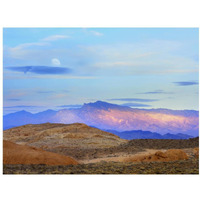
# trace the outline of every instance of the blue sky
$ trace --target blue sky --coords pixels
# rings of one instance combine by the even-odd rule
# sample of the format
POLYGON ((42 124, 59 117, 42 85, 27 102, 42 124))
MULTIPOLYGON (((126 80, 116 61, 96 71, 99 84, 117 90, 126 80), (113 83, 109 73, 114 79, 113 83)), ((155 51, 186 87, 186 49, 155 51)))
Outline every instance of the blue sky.
POLYGON ((3 44, 4 58, 3 63, 4 71, 4 114, 24 109, 32 112, 36 112, 48 109, 57 109, 80 106, 84 103, 92 102, 99 100, 141 108, 198 109, 198 79, 199 67, 199 33, 197 28, 5 28, 3 32, 3 44))

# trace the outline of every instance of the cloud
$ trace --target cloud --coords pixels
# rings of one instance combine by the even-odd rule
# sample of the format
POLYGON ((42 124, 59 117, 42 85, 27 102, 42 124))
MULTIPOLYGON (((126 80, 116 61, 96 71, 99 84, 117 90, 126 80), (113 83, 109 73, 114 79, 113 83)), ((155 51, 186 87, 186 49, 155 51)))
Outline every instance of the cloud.
POLYGON ((29 106, 23 105, 20 105, 16 106, 5 106, 2 108, 35 108, 39 106, 29 106))
POLYGON ((56 107, 67 108, 78 108, 82 107, 82 105, 76 104, 74 105, 64 105, 58 106, 56 107))
MULTIPOLYGON (((52 44, 49 42, 56 41, 61 39, 65 39, 70 37, 66 35, 53 35, 42 39, 37 42, 27 43, 20 44, 14 47, 4 48, 4 51, 8 53, 8 55, 12 57, 12 58, 19 59, 23 59, 28 55, 32 53, 34 54, 33 47, 39 47, 48 46, 52 44), (33 50, 30 50, 31 49, 33 50)), ((33 57, 32 55, 31 59, 33 57)), ((34 56, 36 56, 35 54, 34 56)))
POLYGON ((93 35, 98 36, 103 36, 103 34, 99 32, 95 31, 90 31, 93 35))
POLYGON ((61 64, 59 59, 55 58, 54 57, 51 61, 53 65, 57 66, 61 66, 59 65, 61 64))
POLYGON ((41 94, 51 94, 57 92, 55 91, 36 91, 36 93, 41 94))
MULTIPOLYGON (((4 50, 4 56, 9 58, 10 60, 10 58, 15 59, 22 59, 22 60, 33 51, 30 51, 30 49, 36 49, 33 47, 41 48, 49 45, 49 43, 43 42, 34 42, 32 43, 26 43, 20 44, 14 47, 5 47, 4 50)), ((31 59, 36 56, 31 55, 29 58, 30 59, 31 59)))
POLYGON ((155 90, 153 91, 146 92, 140 93, 135 93, 138 94, 173 94, 173 92, 166 92, 163 90, 155 90))
MULTIPOLYGON (((49 58, 62 58, 62 62, 67 66, 73 66, 74 70, 74 76, 119 76, 142 75, 155 74, 164 75, 168 74, 193 73, 198 72, 198 64, 191 58, 174 54, 174 50, 178 50, 181 46, 173 42, 159 41, 148 41, 140 43, 130 43, 106 45, 105 44, 99 45, 98 44, 94 45, 90 44, 86 45, 73 45, 73 40, 68 49, 58 45, 60 44, 54 43, 47 47, 27 48, 10 52, 9 48, 4 54, 7 63, 3 66, 12 66, 15 61, 13 59, 20 59, 20 65, 48 65, 49 61, 49 58)), ((91 35, 90 29, 86 30, 87 34, 91 35)), ((50 44, 50 41, 41 40, 45 42, 50 44)), ((58 66, 55 61, 55 66, 58 66)))
POLYGON ((14 51, 13 52, 17 50, 20 50, 34 46, 45 46, 50 44, 47 42, 54 41, 61 39, 69 38, 69 36, 65 35, 54 35, 52 36, 51 36, 44 38, 37 42, 27 43, 20 44, 15 47, 10 48, 10 51, 14 51))
POLYGON ((120 105, 123 105, 121 106, 135 107, 151 107, 151 105, 144 104, 136 103, 125 103, 120 105))
POLYGON ((9 98, 11 99, 7 99, 7 101, 20 101, 22 99, 13 98, 9 98))
POLYGON ((199 83, 195 81, 183 81, 181 82, 173 82, 175 85, 180 86, 187 86, 194 85, 198 85, 199 83))
POLYGON ((4 96, 4 100, 15 101, 20 101, 22 100, 22 96, 23 97, 30 95, 30 90, 22 89, 13 89, 13 85, 12 88, 12 89, 5 90, 3 91, 4 93, 3 98, 4 96))
POLYGON ((178 43, 174 41, 150 40, 145 42, 137 43, 130 43, 106 45, 93 45, 81 46, 82 50, 83 50, 92 56, 89 57, 95 58, 87 65, 91 72, 94 76, 95 71, 99 75, 104 74, 106 69, 106 75, 111 76, 118 75, 122 76, 125 75, 140 75, 157 74, 164 75, 168 74, 191 73, 198 72, 198 63, 189 57, 185 56, 179 56, 174 53, 180 50, 182 46, 178 43))
POLYGON ((84 28, 82 29, 85 34, 89 35, 93 34, 92 35, 99 37, 99 36, 103 36, 104 34, 100 32, 88 29, 89 28, 84 28))
POLYGON ((108 67, 112 68, 115 67, 113 68, 120 67, 136 67, 141 64, 138 63, 140 62, 130 61, 115 61, 117 62, 113 61, 115 62, 101 62, 95 63, 95 65, 93 66, 103 68, 108 68, 108 67))
POLYGON ((67 94, 59 93, 60 94, 56 94, 51 97, 51 99, 58 99, 67 98, 69 96, 67 94))
POLYGON ((69 91, 71 90, 65 90, 67 89, 63 90, 62 91, 62 92, 67 93, 71 92, 69 91))
POLYGON ((46 75, 51 74, 51 75, 54 74, 69 74, 71 71, 71 69, 62 67, 57 67, 41 66, 23 66, 21 67, 7 67, 5 68, 12 71, 23 72, 26 74, 26 73, 30 73, 46 75))
POLYGON ((21 44, 15 47, 10 48, 11 51, 21 50, 22 49, 34 46, 44 46, 48 45, 48 43, 40 42, 34 42, 32 43, 27 43, 21 44))
POLYGON ((114 99, 107 99, 110 101, 124 101, 133 102, 131 101, 136 102, 151 102, 160 101, 157 99, 147 99, 133 98, 118 98, 114 99))
POLYGON ((48 36, 48 37, 41 39, 44 41, 55 41, 61 39, 71 38, 67 35, 51 35, 53 36, 48 36))

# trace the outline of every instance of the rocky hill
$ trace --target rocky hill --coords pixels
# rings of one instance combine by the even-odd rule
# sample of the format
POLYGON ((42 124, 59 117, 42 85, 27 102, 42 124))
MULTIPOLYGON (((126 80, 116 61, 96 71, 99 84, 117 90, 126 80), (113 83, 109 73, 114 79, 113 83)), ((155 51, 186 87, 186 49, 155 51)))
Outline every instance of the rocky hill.
POLYGON ((4 140, 3 143, 3 164, 37 164, 56 165, 74 165, 79 163, 75 160, 67 156, 61 155, 55 153, 44 151, 44 150, 33 147, 31 147, 24 145, 20 145, 13 143, 9 141, 4 140))
POLYGON ((90 127, 84 124, 79 123, 69 124, 43 123, 45 124, 30 124, 9 129, 4 131, 3 138, 6 140, 19 144, 27 145, 37 147, 44 149, 52 150, 58 148, 62 149, 65 148, 91 149, 92 148, 107 148, 117 146, 121 144, 126 142, 126 140, 121 139, 117 136, 111 133, 106 132, 98 129, 90 127))

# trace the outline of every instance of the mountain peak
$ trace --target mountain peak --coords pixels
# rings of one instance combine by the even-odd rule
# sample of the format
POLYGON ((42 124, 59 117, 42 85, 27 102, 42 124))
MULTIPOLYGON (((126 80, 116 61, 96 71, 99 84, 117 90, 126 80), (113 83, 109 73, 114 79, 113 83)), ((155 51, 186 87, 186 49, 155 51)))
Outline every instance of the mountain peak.
MULTIPOLYGON (((57 111, 50 109, 46 110, 41 112, 39 112, 40 114, 43 113, 53 113, 57 111)), ((38 113, 37 113, 37 114, 38 114, 38 113)))
POLYGON ((98 109, 102 109, 106 110, 111 109, 119 109, 124 107, 119 105, 109 103, 107 102, 101 101, 97 101, 93 103, 85 103, 82 108, 86 108, 90 107, 98 109))
MULTIPOLYGON (((32 114, 29 112, 25 110, 18 111, 14 113, 13 114, 32 114)), ((11 113, 12 114, 12 113, 11 113)))

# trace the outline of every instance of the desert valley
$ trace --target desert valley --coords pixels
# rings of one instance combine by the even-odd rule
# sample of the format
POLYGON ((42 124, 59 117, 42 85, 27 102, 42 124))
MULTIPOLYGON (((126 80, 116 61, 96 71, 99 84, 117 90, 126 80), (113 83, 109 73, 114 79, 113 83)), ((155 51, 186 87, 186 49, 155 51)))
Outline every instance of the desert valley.
MULTIPOLYGON (((158 115, 157 111, 137 110, 127 107, 119 106, 102 102, 96 102, 96 103, 84 105, 80 110, 47 111, 42 113, 34 114, 26 112, 20 112, 4 116, 4 122, 9 124, 9 118, 14 123, 27 123, 29 124, 14 127, 4 130, 3 137, 4 140, 3 145, 4 174, 27 174, 109 174, 199 174, 199 155, 198 157, 199 137, 194 136, 198 128, 198 115, 193 111, 167 111, 159 112, 159 116, 164 116, 161 119, 157 118, 157 122, 153 114, 158 115), (124 118, 125 113, 132 114, 133 117, 137 116, 142 112, 143 118, 142 122, 140 118, 140 124, 145 123, 146 118, 154 119, 152 123, 150 120, 143 130, 136 130, 120 132, 122 125, 128 129, 132 124, 124 118), (108 125, 113 124, 119 127, 118 131, 101 130, 95 127, 80 122, 84 119, 95 125, 101 120, 101 126, 106 129, 113 128, 108 125), (159 134, 154 132, 147 131, 146 127, 155 127, 156 121, 159 126, 153 130, 158 130, 163 126, 163 133, 159 134), (178 126, 185 121, 184 133, 189 133, 191 130, 191 135, 184 134, 176 132, 178 126), (172 123, 173 119, 173 126, 170 127, 175 131, 169 134, 168 129, 164 129, 166 124, 172 123), (70 120, 79 121, 76 123, 53 123, 53 121, 59 119, 59 122, 70 120), (113 117, 112 112, 117 113, 118 119, 113 117), (74 118, 81 113, 84 117, 80 118, 74 118), (71 118, 73 112, 77 113, 71 118), (110 121, 115 119, 115 124, 110 121), (15 115, 16 120, 12 119, 15 115), (44 123, 37 124, 39 121, 44 123), (92 112, 94 116, 90 116, 92 112), (48 112, 54 113, 53 115, 48 112)), ((129 117, 130 121, 133 118, 129 117)))
POLYGON ((66 28, 3 28, 3 39, 3 174, 9 174, 199 174, 199 32, 199 28, 66 28))

